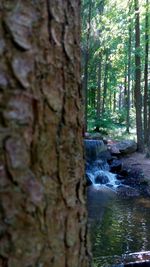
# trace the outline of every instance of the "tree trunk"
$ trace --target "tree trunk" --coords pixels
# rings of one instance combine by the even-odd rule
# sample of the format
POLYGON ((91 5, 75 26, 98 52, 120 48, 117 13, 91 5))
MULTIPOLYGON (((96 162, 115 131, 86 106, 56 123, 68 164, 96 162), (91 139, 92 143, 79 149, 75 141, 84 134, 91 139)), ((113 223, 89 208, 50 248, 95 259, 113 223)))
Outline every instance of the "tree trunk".
POLYGON ((108 72, 108 51, 106 51, 106 58, 105 62, 104 77, 104 84, 103 97, 102 112, 103 115, 105 113, 106 103, 107 90, 107 86, 108 72))
POLYGON ((145 137, 146 144, 147 148, 147 153, 146 155, 149 159, 150 157, 150 88, 148 91, 148 73, 149 67, 148 63, 149 51, 149 41, 148 36, 149 18, 149 2, 150 1, 146 0, 146 18, 145 23, 146 28, 145 35, 145 39, 146 43, 145 48, 145 68, 144 75, 145 83, 144 94, 146 95, 147 93, 147 99, 148 99, 147 101, 145 96, 144 106, 145 105, 146 108, 146 101, 147 103, 147 127, 145 137))
POLYGON ((116 112, 116 100, 117 102, 116 97, 116 90, 114 90, 113 99, 113 112, 116 112))
POLYGON ((119 95, 119 104, 118 102, 119 106, 119 111, 121 111, 122 107, 122 87, 120 85, 119 90, 120 88, 119 95))
POLYGON ((109 95, 109 107, 111 113, 112 111, 112 99, 113 95, 112 94, 112 90, 110 88, 109 95))
POLYGON ((145 61, 144 78, 144 142, 147 143, 148 135, 149 134, 148 131, 148 63, 149 41, 149 37, 148 33, 149 29, 149 15, 148 0, 146 0, 146 9, 145 26, 145 61))
POLYGON ((135 108, 135 96, 134 92, 135 86, 135 74, 132 75, 131 86, 131 107, 134 108, 135 108))
POLYGON ((135 5, 135 69, 135 92, 134 90, 135 96, 135 101, 136 115, 136 119, 137 137, 137 141, 138 151, 142 152, 144 149, 143 139, 142 120, 142 106, 141 87, 141 65, 140 46, 140 24, 139 19, 140 21, 139 8, 139 0, 136 0, 134 1, 135 5))
POLYGON ((84 121, 84 129, 86 133, 87 130, 87 126, 88 122, 87 118, 88 110, 88 71, 89 55, 89 43, 90 39, 91 23, 91 14, 92 4, 92 0, 89 1, 89 5, 88 22, 88 27, 86 43, 85 56, 84 73, 83 87, 84 93, 84 105, 85 107, 84 118, 85 116, 84 121))
POLYGON ((147 142, 146 147, 147 153, 146 154, 147 158, 150 158, 150 91, 149 93, 148 108, 148 116, 147 131, 147 142))
POLYGON ((124 100, 123 104, 126 111, 127 111, 128 105, 128 100, 127 85, 127 64, 125 64, 125 69, 124 84, 124 100))
POLYGON ((57 1, 17 1, 7 0, 0 4, 0 54, 1 58, 0 65, 1 70, 0 79, 0 164, 0 234, 1 238, 0 249, 0 267, 48 267, 85 267, 89 266, 88 257, 86 214, 84 192, 85 192, 82 135, 83 128, 80 77, 80 20, 79 13, 80 1, 75 0, 57 1))
POLYGON ((101 76, 102 66, 101 62, 102 58, 100 54, 99 58, 98 67, 98 82, 97 97, 97 120, 101 119, 100 118, 100 110, 101 96, 101 76))
MULTIPOLYGON (((129 18, 129 33, 128 48, 128 75, 127 73, 128 77, 128 81, 127 96, 127 119, 126 132, 129 133, 130 125, 130 95, 131 87, 130 89, 131 85, 130 87, 131 81, 131 56, 132 40, 132 33, 131 18, 129 18)), ((130 17, 131 9, 131 4, 129 1, 129 15, 130 17)))
POLYGON ((96 88, 94 87, 92 87, 92 109, 96 110, 96 88))
MULTIPOLYGON (((99 122, 101 114, 101 91, 102 69, 102 52, 99 53, 98 66, 98 81, 97 88, 98 86, 97 93, 97 120, 99 126, 99 122)), ((104 11, 104 7, 105 1, 103 0, 101 1, 100 2, 98 6, 99 14, 99 23, 101 26, 102 28, 103 23, 102 22, 102 15, 104 11)), ((102 42, 101 37, 102 33, 102 29, 101 27, 99 30, 99 47, 102 47, 102 42)), ((99 127, 97 127, 97 130, 99 130, 99 127)))

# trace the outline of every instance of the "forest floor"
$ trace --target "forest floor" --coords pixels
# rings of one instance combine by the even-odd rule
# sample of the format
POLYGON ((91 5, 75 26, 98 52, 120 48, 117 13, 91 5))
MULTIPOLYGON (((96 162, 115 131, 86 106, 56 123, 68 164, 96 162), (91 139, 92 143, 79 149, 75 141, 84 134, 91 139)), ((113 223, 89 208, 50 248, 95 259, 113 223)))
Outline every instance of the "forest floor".
POLYGON ((147 159, 145 156, 145 154, 141 154, 141 153, 140 153, 137 152, 133 153, 122 158, 123 165, 124 167, 128 166, 127 167, 132 169, 133 168, 138 168, 142 170, 143 174, 145 179, 150 182, 150 159, 147 159))

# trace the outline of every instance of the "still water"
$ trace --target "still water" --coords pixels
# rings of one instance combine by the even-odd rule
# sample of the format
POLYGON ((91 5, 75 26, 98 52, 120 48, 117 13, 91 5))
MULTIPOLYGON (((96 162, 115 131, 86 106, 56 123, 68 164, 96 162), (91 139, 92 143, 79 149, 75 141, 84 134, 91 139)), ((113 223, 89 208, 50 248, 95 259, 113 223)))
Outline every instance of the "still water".
POLYGON ((136 252, 143 252, 148 251, 148 256, 145 255, 145 259, 150 259, 150 199, 138 198, 122 199, 117 196, 115 192, 108 188, 104 186, 95 187, 91 185, 88 189, 88 207, 89 221, 91 236, 92 247, 94 262, 94 267, 102 267, 115 266, 115 264, 126 263, 130 261, 142 260, 144 257, 143 255, 139 254, 135 258, 136 252))

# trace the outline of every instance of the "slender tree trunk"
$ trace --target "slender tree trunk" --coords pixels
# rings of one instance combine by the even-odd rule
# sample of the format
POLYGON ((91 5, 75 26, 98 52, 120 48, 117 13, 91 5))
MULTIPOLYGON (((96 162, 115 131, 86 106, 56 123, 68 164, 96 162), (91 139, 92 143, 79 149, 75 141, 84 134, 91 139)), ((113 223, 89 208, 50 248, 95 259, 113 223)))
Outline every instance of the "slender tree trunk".
POLYGON ((101 70, 102 72, 101 62, 102 58, 100 54, 98 64, 98 82, 97 97, 97 120, 101 119, 100 118, 100 110, 101 96, 101 70))
POLYGON ((119 98, 119 111, 121 111, 122 105, 122 87, 120 85, 119 98))
POLYGON ((0 235, 1 239, 0 248, 0 267, 34 267, 38 266, 45 267, 85 267, 90 266, 88 262, 87 230, 86 221, 84 172, 82 138, 81 139, 83 129, 80 74, 80 18, 79 14, 80 2, 76 0, 54 1, 17 1, 7 0, 0 4, 0 54, 1 58, 0 65, 1 70, 0 81, 0 102, 1 106, 0 131, 0 235))
MULTIPOLYGON (((127 96, 127 119, 126 132, 129 133, 130 125, 130 95, 131 87, 130 89, 131 85, 130 87, 131 81, 131 56, 132 40, 132 32, 131 19, 129 19, 129 33, 128 48, 128 81, 127 96)), ((131 9, 131 4, 129 1, 129 15, 130 17, 131 9)))
POLYGON ((135 6, 135 69, 136 67, 135 74, 135 89, 134 91, 135 95, 135 99, 136 117, 136 121, 137 135, 137 139, 138 151, 142 152, 144 149, 143 135, 142 122, 142 106, 141 87, 141 65, 140 46, 140 23, 139 6, 139 2, 138 0, 134 0, 135 6))
POLYGON ((108 51, 106 51, 106 58, 105 62, 104 77, 104 84, 103 97, 102 112, 103 115, 105 113, 106 103, 107 90, 107 86, 108 72, 108 51))
POLYGON ((111 112, 112 110, 112 91, 110 89, 109 96, 109 108, 111 112))
POLYGON ((127 87, 127 63, 125 66, 125 71, 124 84, 124 107, 126 110, 127 112, 128 104, 128 100, 127 87))
MULTIPOLYGON (((98 68, 98 83, 97 88, 98 86, 97 93, 97 113, 96 115, 97 119, 97 123, 100 119, 101 111, 101 84, 102 76, 101 78, 102 74, 102 52, 99 53, 98 68)), ((102 17, 101 17, 103 13, 104 9, 104 6, 105 0, 101 0, 103 1, 100 1, 100 3, 98 7, 99 11, 99 24, 102 25, 102 17)), ((102 27, 99 31, 99 39, 100 37, 99 45, 101 48, 101 41, 102 27)), ((97 130, 99 130, 98 128, 100 127, 97 127, 97 130)))
POLYGON ((150 92, 149 94, 148 109, 148 117, 147 132, 147 145, 146 143, 147 147, 147 151, 146 155, 149 159, 150 157, 150 92))
POLYGON ((113 102, 113 112, 117 111, 116 110, 116 91, 114 91, 113 102))
POLYGON ((146 0, 146 9, 145 26, 145 60, 144 77, 144 142, 147 143, 148 135, 148 63, 149 45, 149 37, 148 33, 149 29, 149 15, 148 0, 146 0))
POLYGON ((135 106, 135 96, 134 92, 135 86, 135 75, 132 75, 132 79, 131 84, 132 84, 131 91, 131 97, 132 95, 131 100, 131 107, 134 108, 135 106))
POLYGON ((96 88, 93 88, 93 104, 92 105, 94 110, 96 111, 96 88))
POLYGON ((85 119, 85 123, 84 121, 85 127, 84 126, 86 132, 87 130, 87 126, 88 122, 87 118, 88 110, 88 71, 89 55, 89 45, 90 39, 91 23, 91 16, 92 4, 92 0, 89 0, 89 8, 88 19, 88 23, 87 28, 88 26, 87 35, 86 43, 85 56, 84 73, 83 87, 84 91, 84 99, 85 113, 84 115, 85 119))
POLYGON ((132 81, 131 85, 132 83, 132 89, 131 91, 132 95, 132 108, 135 108, 135 96, 134 92, 135 86, 135 77, 133 74, 134 77, 132 77, 132 81))

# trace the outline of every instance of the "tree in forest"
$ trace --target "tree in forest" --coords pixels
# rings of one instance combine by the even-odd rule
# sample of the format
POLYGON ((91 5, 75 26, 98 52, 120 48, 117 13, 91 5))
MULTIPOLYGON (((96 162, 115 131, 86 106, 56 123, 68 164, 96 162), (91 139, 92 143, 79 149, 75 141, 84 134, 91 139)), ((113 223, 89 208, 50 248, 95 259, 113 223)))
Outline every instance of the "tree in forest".
POLYGON ((108 86, 107 88, 108 82, 108 50, 106 50, 105 53, 105 63, 104 78, 104 84, 103 97, 102 112, 103 115, 106 110, 106 100, 107 90, 108 86))
POLYGON ((82 138, 81 137, 83 129, 80 76, 80 19, 79 15, 80 1, 75 0, 57 1, 15 1, 7 0, 0 3, 0 88, 0 235, 1 239, 0 248, 0 267, 45 267, 49 266, 54 267, 89 267, 89 254, 87 238, 84 173, 82 138))
POLYGON ((103 56, 102 49, 103 51, 102 44, 102 32, 103 28, 102 17, 104 10, 104 8, 105 0, 101 0, 98 6, 99 18, 99 28, 98 32, 99 40, 99 46, 101 50, 99 53, 98 58, 98 71, 97 77, 98 75, 97 82, 97 108, 96 121, 98 122, 97 125, 96 130, 100 131, 99 130, 99 125, 101 113, 101 99, 102 79, 102 54, 103 56))
POLYGON ((149 95, 148 88, 148 66, 149 48, 149 9, 148 0, 146 0, 146 6, 145 23, 145 59, 144 76, 144 142, 147 144, 149 134, 148 129, 148 99, 149 95))
POLYGON ((127 114, 126 129, 127 133, 129 133, 130 123, 130 99, 131 83, 131 57, 132 41, 132 33, 131 16, 131 4, 132 4, 130 0, 129 2, 129 18, 128 35, 129 35, 128 38, 128 72, 127 77, 128 75, 127 91, 127 102, 126 100, 127 107, 126 105, 127 110, 127 114))
POLYGON ((97 93, 97 121, 101 120, 100 119, 101 111, 101 78, 102 74, 101 76, 102 70, 102 57, 100 53, 98 63, 98 78, 97 93))
POLYGON ((142 105, 141 86, 141 64, 140 45, 140 21, 139 6, 139 2, 138 0, 134 0, 135 10, 135 92, 134 90, 135 95, 135 99, 136 117, 136 123, 137 137, 137 141, 138 151, 142 152, 144 149, 143 136, 142 117, 142 105))
POLYGON ((150 21, 149 8, 149 2, 150 1, 146 0, 145 25, 145 59, 144 78, 144 140, 146 144, 147 150, 146 156, 149 157, 150 157, 150 92, 148 75, 149 67, 149 29, 150 21))
POLYGON ((88 8, 87 23, 87 27, 86 42, 84 54, 84 73, 83 82, 84 100, 85 113, 84 111, 85 120, 84 118, 85 129, 83 130, 87 131, 87 127, 88 121, 87 122, 88 105, 88 78, 89 74, 88 70, 89 56, 90 50, 89 52, 90 46, 90 40, 91 24, 91 20, 92 4, 92 0, 89 0, 87 4, 88 8))

